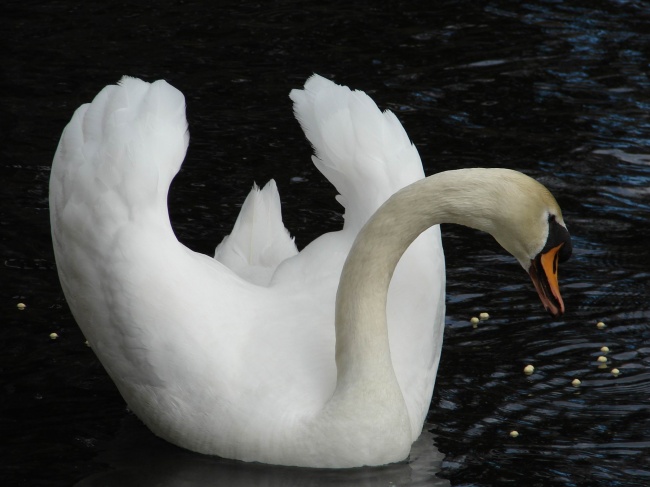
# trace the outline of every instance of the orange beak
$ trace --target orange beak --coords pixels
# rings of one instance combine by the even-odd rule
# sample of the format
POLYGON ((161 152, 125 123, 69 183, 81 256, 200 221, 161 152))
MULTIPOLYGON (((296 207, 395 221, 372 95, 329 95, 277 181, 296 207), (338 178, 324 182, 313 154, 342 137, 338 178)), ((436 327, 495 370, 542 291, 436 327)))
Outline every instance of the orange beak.
POLYGON ((555 318, 563 314, 565 310, 564 304, 559 290, 558 277, 558 273, 559 251, 565 243, 563 243, 543 253, 541 253, 531 261, 529 272, 534 285, 546 310, 555 318))

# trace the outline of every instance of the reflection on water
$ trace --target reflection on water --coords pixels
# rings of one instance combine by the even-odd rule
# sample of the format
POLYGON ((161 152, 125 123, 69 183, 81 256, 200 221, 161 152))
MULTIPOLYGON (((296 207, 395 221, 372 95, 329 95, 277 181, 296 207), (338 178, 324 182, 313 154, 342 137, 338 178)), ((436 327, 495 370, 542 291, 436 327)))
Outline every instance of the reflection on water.
POLYGON ((122 426, 116 438, 97 459, 109 466, 104 472, 92 475, 78 483, 74 487, 141 487, 226 485, 230 487, 267 486, 287 487, 292 486, 379 486, 402 485, 444 487, 450 485, 448 481, 436 477, 443 457, 435 447, 433 435, 426 430, 414 445, 408 461, 383 467, 334 470, 283 467, 226 460, 195 454, 178 448, 156 438, 134 417, 129 417, 122 426))
MULTIPOLYGON (((224 484, 239 482, 321 484, 331 481, 324 474, 219 461, 186 453, 157 441, 126 414, 123 402, 84 342, 61 296, 49 241, 47 194, 49 166, 60 133, 74 108, 125 73, 150 79, 165 78, 186 93, 192 140, 186 163, 170 191, 171 218, 180 241, 207 254, 229 229, 252 182, 277 178, 283 201, 285 221, 301 247, 318 235, 342 224, 332 189, 309 163, 310 149, 292 116, 287 94, 314 71, 370 92, 381 105, 395 111, 420 151, 427 173, 468 166, 501 166, 519 169, 543 181, 557 196, 574 239, 574 257, 559 270, 567 314, 555 322, 543 313, 526 275, 487 237, 463 228, 443 228, 448 265, 448 316, 442 360, 428 420, 435 425, 436 445, 445 455, 439 475, 455 485, 556 485, 643 486, 650 480, 650 332, 649 281, 650 140, 649 20, 644 2, 604 0, 546 1, 414 1, 383 5, 360 2, 331 9, 289 0, 208 7, 194 0, 157 3, 156 11, 92 1, 4 2, 0 25, 9 43, 0 95, 6 114, 0 120, 4 143, 0 145, 3 310, 5 314, 0 369, 0 437, 5 441, 0 476, 7 485, 147 485, 197 481, 224 484), (473 330, 468 317, 486 309, 492 317, 473 330), (610 347, 604 369, 597 360, 602 346, 610 347), (531 377, 521 372, 527 363, 536 366, 531 377), (28 304, 24 312, 15 309, 18 300, 28 304), (594 324, 602 320, 609 326, 601 331, 594 324)), ((337 483, 410 485, 432 480, 441 458, 430 437, 410 464, 331 475, 337 483)))

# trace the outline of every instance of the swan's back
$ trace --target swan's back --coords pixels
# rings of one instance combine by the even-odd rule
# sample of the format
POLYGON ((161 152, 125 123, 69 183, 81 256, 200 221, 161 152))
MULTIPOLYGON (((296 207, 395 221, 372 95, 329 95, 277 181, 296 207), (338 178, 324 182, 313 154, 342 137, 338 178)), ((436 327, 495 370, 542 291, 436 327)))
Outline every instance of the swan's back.
MULTIPOLYGON (((287 463, 279 446, 268 452, 266 445, 292 445, 292 427, 324 404, 334 389, 336 373, 334 358, 334 300, 342 263, 360 227, 388 197, 403 186, 423 176, 420 160, 394 115, 382 114, 367 96, 316 77, 307 82, 306 92, 292 91, 296 112, 319 157, 315 163, 336 186, 346 210, 345 230, 320 237, 297 255, 276 211, 271 233, 284 241, 281 252, 271 251, 271 278, 258 283, 238 276, 219 261, 190 251, 178 242, 170 225, 166 203, 169 184, 181 165, 188 144, 183 95, 162 80, 151 84, 130 78, 103 90, 92 102, 79 108, 64 131, 53 164, 50 187, 52 233, 57 266, 66 298, 79 326, 130 407, 156 434, 188 449, 232 458, 287 463)), ((437 228, 423 234, 405 254, 394 275, 387 305, 392 360, 411 418, 414 438, 418 435, 427 411, 438 363, 444 312, 444 262, 437 228)), ((264 228, 241 225, 228 240, 241 250, 261 247, 246 247, 247 234, 259 243, 264 228)), ((273 197, 262 204, 271 209, 278 203, 275 187, 273 197)))

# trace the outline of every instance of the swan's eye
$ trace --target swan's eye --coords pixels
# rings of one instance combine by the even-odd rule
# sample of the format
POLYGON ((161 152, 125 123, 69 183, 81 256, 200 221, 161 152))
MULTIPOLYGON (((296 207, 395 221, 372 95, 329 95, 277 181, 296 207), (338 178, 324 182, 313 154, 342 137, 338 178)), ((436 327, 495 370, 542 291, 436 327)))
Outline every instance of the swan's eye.
POLYGON ((572 254, 572 245, 570 236, 567 231, 567 239, 562 247, 558 253, 559 261, 560 262, 564 262, 570 258, 572 254))
POLYGON ((542 252, 543 253, 560 245, 562 246, 558 252, 558 258, 559 262, 563 262, 569 259, 572 254, 572 244, 570 235, 567 229, 558 223, 555 215, 550 214, 548 218, 549 231, 546 243, 542 252))

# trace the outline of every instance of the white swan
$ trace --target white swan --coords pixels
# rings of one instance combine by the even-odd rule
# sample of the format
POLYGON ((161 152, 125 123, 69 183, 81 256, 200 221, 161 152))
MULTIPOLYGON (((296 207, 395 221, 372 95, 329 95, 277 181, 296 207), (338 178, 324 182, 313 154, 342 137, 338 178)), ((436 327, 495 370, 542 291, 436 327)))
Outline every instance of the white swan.
POLYGON ((79 108, 64 131, 54 159, 50 185, 51 224, 56 261, 64 293, 79 326, 130 407, 155 434, 189 450, 247 461, 314 467, 350 467, 403 461, 421 430, 430 401, 438 365, 444 318, 444 263, 437 227, 426 229, 441 222, 455 222, 488 231, 529 271, 545 307, 555 316, 565 310, 557 285, 557 263, 571 254, 570 239, 557 204, 545 187, 518 172, 501 169, 476 169, 445 172, 424 179, 419 158, 394 114, 380 112, 368 96, 313 76, 301 90, 292 91, 295 112, 316 152, 315 163, 338 189, 346 212, 343 230, 322 236, 298 253, 282 224, 275 184, 251 192, 233 232, 216 251, 217 260, 190 251, 178 242, 171 229, 166 206, 167 190, 184 157, 188 142, 182 94, 163 81, 149 84, 129 77, 101 91, 92 103, 79 108), (375 212, 390 195, 405 185, 375 212))

